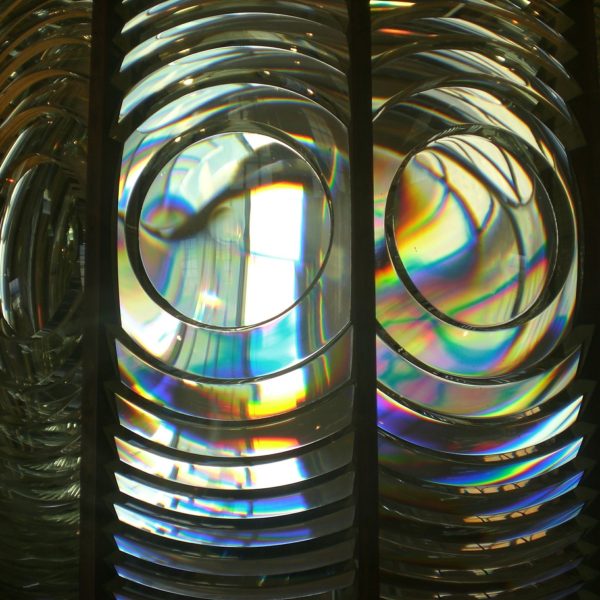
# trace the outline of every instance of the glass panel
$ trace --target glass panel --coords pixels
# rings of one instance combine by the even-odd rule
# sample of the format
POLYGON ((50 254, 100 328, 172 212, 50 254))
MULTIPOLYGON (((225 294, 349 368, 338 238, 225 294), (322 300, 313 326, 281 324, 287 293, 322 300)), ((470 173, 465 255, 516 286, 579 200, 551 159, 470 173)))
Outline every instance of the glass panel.
POLYGON ((347 434, 341 438, 335 440, 315 450, 311 450, 297 456, 282 458, 276 461, 258 463, 244 462, 226 463, 202 462, 189 462, 185 459, 179 459, 160 451, 156 451, 143 446, 141 441, 136 441, 115 437, 119 458, 125 464, 148 474, 192 486, 211 489, 234 490, 264 489, 290 485, 323 475, 348 465, 352 458, 352 434, 347 434))
POLYGON ((81 453, 81 395, 82 377, 80 360, 82 323, 80 312, 83 284, 88 98, 91 16, 91 2, 8 0, 0 8, 0 389, 0 596, 14 600, 41 598, 77 598, 79 557, 79 465, 81 453))
POLYGON ((418 446, 444 452, 469 455, 489 455, 515 452, 544 442, 558 435, 572 425, 578 417, 582 402, 581 395, 566 403, 562 395, 530 411, 529 415, 513 422, 502 422, 498 428, 479 427, 472 422, 448 418, 444 415, 416 410, 399 398, 378 390, 378 411, 380 428, 388 433, 418 446))
POLYGON ((218 575, 254 575, 259 572, 264 575, 283 574, 299 569, 310 570, 322 567, 332 562, 332 556, 337 560, 350 560, 353 555, 353 541, 348 541, 321 548, 312 548, 301 551, 296 544, 291 552, 283 552, 284 548, 278 545, 270 555, 265 547, 261 547, 257 554, 250 555, 242 549, 235 553, 234 549, 227 549, 226 553, 210 547, 195 547, 191 550, 188 543, 185 548, 180 544, 167 545, 161 540, 161 545, 152 543, 150 539, 142 538, 139 533, 133 534, 115 534, 115 539, 120 551, 135 557, 160 565, 198 573, 204 573, 218 575))
POLYGON ((341 337, 330 345, 312 360, 295 369, 261 379, 230 383, 173 375, 155 365, 150 358, 146 360, 138 356, 119 340, 115 343, 121 382, 143 398, 174 412, 195 417, 225 421, 236 420, 252 420, 277 416, 312 403, 338 388, 349 380, 351 371, 352 331, 348 329, 341 337))
POLYGON ((122 2, 126 22, 119 43, 125 49, 120 76, 125 91, 114 133, 123 144, 116 227, 119 327, 112 333, 120 381, 106 385, 120 422, 114 437, 117 450, 115 512, 116 571, 115 597, 165 598, 174 595, 203 598, 351 598, 354 573, 354 456, 352 361, 353 332, 350 321, 350 212, 348 148, 347 17, 345 2, 225 1, 202 3, 180 0, 151 3, 122 2))
MULTIPOLYGON (((119 284, 121 320, 124 331, 142 348, 161 362, 193 375, 218 379, 239 379, 263 376, 296 366, 334 339, 348 323, 347 299, 349 282, 339 276, 349 269, 347 248, 349 236, 349 210, 342 207, 348 188, 346 134, 343 125, 315 101, 277 87, 259 84, 222 84, 210 88, 190 91, 152 115, 125 142, 119 205, 118 238, 119 284), (150 276, 143 262, 143 249, 152 242, 142 242, 142 203, 165 162, 212 127, 218 126, 215 115, 224 111, 241 128, 265 131, 275 128, 288 145, 314 162, 312 174, 319 171, 323 185, 328 185, 334 219, 331 242, 321 246, 318 240, 313 247, 331 247, 317 281, 309 280, 301 287, 307 291, 298 300, 295 260, 269 256, 270 249, 253 242, 258 260, 247 266, 248 285, 238 291, 232 284, 218 293, 246 294, 234 304, 249 314, 233 318, 233 323, 264 321, 255 327, 231 325, 219 328, 178 313, 157 293, 150 278, 160 279, 160 268, 168 267, 169 259, 158 259, 158 272, 150 276), (260 274, 265 272, 256 262, 268 262, 283 291, 267 294, 275 299, 276 308, 260 315, 265 286, 260 274), (283 305, 292 306, 285 312, 281 312, 283 305)), ((236 202, 229 212, 247 214, 223 240, 218 228, 210 234, 217 244, 230 248, 231 264, 221 265, 239 275, 246 262, 234 261, 240 251, 231 235, 249 238, 252 229, 259 235, 265 222, 259 211, 280 195, 260 194, 259 187, 277 186, 268 167, 272 159, 258 150, 252 155, 260 162, 254 175, 245 172, 244 177, 261 177, 255 201, 236 202), (257 212, 249 213, 253 204, 257 212)), ((207 289, 208 297, 199 305, 229 303, 229 298, 215 296, 215 289, 207 289)), ((219 263, 207 253, 207 269, 220 272, 219 263)), ((299 228, 289 240, 301 238, 303 218, 291 226, 299 228)), ((172 277, 175 285, 183 280, 176 272, 184 266, 178 261, 172 277)), ((319 194, 314 209, 322 212, 326 205, 319 194)), ((211 181, 210 167, 206 164, 203 180, 211 181)), ((209 282, 223 280, 224 276, 209 275, 209 282)), ((211 214, 221 214, 219 207, 210 206, 211 214)), ((203 244, 200 230, 194 243, 203 244)), ((170 294, 181 295, 185 290, 177 288, 170 294)), ((302 179, 306 166, 302 166, 297 178, 302 179)), ((226 168, 222 176, 231 177, 226 168)), ((250 181, 241 188, 255 185, 250 181)), ((264 137, 250 137, 264 142, 264 137)), ((301 161, 289 167, 306 164, 301 161)))
POLYGON ((579 562, 567 552, 562 562, 554 557, 581 534, 574 520, 584 505, 573 493, 583 474, 572 465, 584 439, 571 431, 584 399, 575 382, 582 347, 571 333, 579 273, 576 190, 566 149, 582 139, 566 102, 575 89, 562 64, 573 52, 560 34, 566 17, 548 2, 489 1, 372 2, 374 187, 376 258, 378 397, 382 599, 417 598, 550 597, 579 562))
POLYGON ((184 572, 174 572, 178 575, 173 578, 173 572, 159 572, 157 568, 150 569, 146 566, 134 565, 116 566, 117 573, 122 578, 140 585, 136 586, 129 585, 124 588, 138 590, 149 595, 122 596, 115 594, 115 598, 175 598, 179 597, 196 598, 203 600, 244 600, 248 599, 267 600, 291 600, 297 598, 312 600, 327 600, 338 590, 346 588, 352 584, 352 571, 340 574, 324 573, 319 580, 315 580, 313 572, 296 576, 290 582, 288 577, 266 578, 261 577, 239 582, 236 586, 224 584, 223 579, 211 579, 204 576, 200 578, 184 572), (158 590, 158 596, 152 594, 151 590, 158 590), (167 592, 175 596, 166 596, 167 592))
POLYGON ((297 543, 323 537, 350 528, 354 517, 354 511, 352 507, 330 512, 324 516, 310 517, 303 515, 297 522, 273 526, 271 522, 265 525, 253 523, 251 528, 242 528, 239 524, 231 521, 213 526, 208 523, 195 523, 190 519, 168 515, 155 514, 151 511, 138 508, 116 504, 115 509, 120 522, 140 530, 176 541, 198 545, 217 546, 223 548, 235 547, 252 548, 270 547, 297 543))
POLYGON ((331 242, 331 217, 326 193, 316 173, 300 154, 274 138, 260 134, 231 132, 212 136, 187 146, 158 171, 142 202, 139 218, 139 251, 144 270, 156 292, 176 311, 191 320, 215 327, 230 328, 252 326, 270 320, 293 306, 314 283, 325 262, 331 242), (267 297, 262 292, 276 278, 278 284, 267 297))

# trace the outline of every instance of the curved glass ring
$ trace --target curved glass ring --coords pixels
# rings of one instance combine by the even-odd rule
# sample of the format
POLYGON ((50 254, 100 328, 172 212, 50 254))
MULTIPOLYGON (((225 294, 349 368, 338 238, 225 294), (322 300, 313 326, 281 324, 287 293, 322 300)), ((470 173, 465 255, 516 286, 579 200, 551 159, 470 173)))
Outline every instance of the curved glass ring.
MULTIPOLYGON (((292 366, 320 349, 346 325, 349 316, 337 309, 346 295, 348 282, 339 276, 349 258, 336 251, 330 256, 318 281, 296 307, 266 325, 271 333, 264 336, 260 328, 221 332, 204 327, 193 326, 164 311, 145 291, 137 277, 126 252, 119 252, 119 274, 122 324, 125 330, 137 343, 149 350, 160 360, 191 374, 219 378, 244 378, 263 375, 292 366), (301 353, 295 340, 299 334, 296 323, 300 314, 312 312, 322 305, 321 330, 302 337, 305 341, 301 353), (245 356, 249 343, 254 349, 242 364, 231 364, 231 356, 245 356), (153 339, 159 331, 148 325, 157 319, 162 319, 160 339, 153 339), (278 339, 289 339, 289 348, 283 349, 278 339), (210 359, 205 355, 208 348, 217 353, 210 359), (145 322, 135 323, 142 314, 145 322)), ((310 115, 312 111, 323 111, 317 105, 292 93, 262 85, 223 85, 192 93, 158 112, 128 140, 124 154, 120 215, 127 214, 129 203, 142 173, 159 149, 170 139, 175 139, 189 131, 209 126, 207 119, 209 107, 213 104, 217 108, 230 94, 237 93, 250 105, 247 110, 268 123, 272 118, 274 104, 282 106, 276 117, 281 119, 280 112, 298 103, 310 115), (264 94, 272 95, 267 103, 253 104, 252 100, 264 94), (198 105, 204 109, 186 121, 185 114, 198 105), (172 122, 172 109, 178 105, 178 121, 172 122), (142 160, 133 172, 133 161, 142 160), (145 152, 150 147, 152 154, 145 152)), ((330 133, 337 142, 333 152, 317 147, 312 140, 301 137, 295 138, 317 162, 322 173, 327 178, 333 204, 333 249, 347 236, 347 211, 341 208, 347 184, 344 158, 338 150, 343 144, 343 126, 330 116, 324 121, 331 126, 330 133)), ((127 237, 122 215, 118 225, 119 246, 123 245, 127 237)))
POLYGON ((571 350, 564 356, 560 354, 538 365, 538 371, 510 379, 467 380, 456 378, 448 378, 445 374, 433 372, 425 365, 416 363, 409 357, 394 350, 386 340, 384 332, 380 332, 376 340, 377 358, 379 369, 378 379, 384 387, 424 408, 452 416, 482 419, 504 417, 520 413, 542 404, 565 389, 574 379, 579 367, 582 351, 581 346, 571 350))
MULTIPOLYGON (((457 327, 466 327, 473 331, 491 331, 521 324, 541 313, 549 291, 564 286, 566 274, 556 268, 556 239, 568 239, 572 231, 569 225, 557 220, 543 184, 535 173, 535 166, 527 160, 518 165, 513 140, 502 132, 477 126, 465 126, 440 134, 413 148, 403 161, 390 188, 386 205, 386 240, 389 254, 402 283, 419 303, 437 318, 457 327), (515 239, 513 252, 519 254, 520 261, 508 276, 481 284, 478 280, 488 280, 494 267, 490 259, 478 267, 485 272, 474 275, 464 285, 458 280, 461 269, 469 259, 467 255, 475 253, 479 262, 483 256, 480 246, 485 246, 489 259, 503 256, 484 242, 486 233, 495 243, 512 235, 515 239), (415 257, 424 250, 430 255, 433 249, 415 245, 421 226, 439 241, 432 247, 441 262, 460 262, 457 267, 450 267, 453 285, 461 288, 461 296, 469 292, 469 300, 462 299, 453 305, 452 289, 430 290, 438 296, 429 301, 428 280, 440 270, 432 257, 423 267, 416 264, 415 257), (449 194, 460 197, 459 185, 469 190, 460 198, 463 204, 443 209, 449 216, 443 215, 437 223, 430 206, 435 195, 421 201, 424 206, 414 207, 415 200, 409 195, 414 187, 425 195, 423 177, 435 177, 436 183, 450 189, 449 194), (495 315, 487 308, 472 316, 468 312, 493 300, 500 309, 507 309, 507 292, 512 292, 512 304, 519 300, 526 305, 516 314, 495 315), (468 189, 475 184, 485 186, 490 206, 481 206, 480 188, 468 189), (446 230, 452 230, 452 249, 439 247, 446 230), (524 301, 521 288, 526 288, 529 271, 534 271, 532 289, 524 301), (409 171, 420 155, 429 154, 426 165, 419 163, 409 171), (528 198, 523 198, 519 187, 531 183, 528 198), (461 179, 455 184, 449 170, 454 166, 461 179), (465 246, 457 249, 455 239, 465 239, 465 246), (531 204, 537 204, 526 215, 520 214, 531 204), (414 275, 424 280, 422 290, 414 275), (434 176, 432 170, 437 168, 443 171, 434 176), (456 217, 460 210, 464 223, 456 217), (534 248, 530 237, 539 242, 534 248), (396 196, 403 205, 397 207, 396 196), (496 165, 489 157, 496 157, 496 165), (545 268, 541 274, 539 263, 545 268), (425 212, 428 223, 423 222, 425 212), (418 183, 411 180, 419 177, 418 183)), ((563 265, 573 259, 574 247, 559 244, 558 259, 563 265)), ((503 257, 501 268, 506 270, 507 257, 503 257)))
POLYGON ((141 285, 156 303, 183 322, 204 328, 240 331, 260 326, 283 315, 299 304, 321 278, 330 255, 333 237, 331 198, 326 185, 289 139, 284 142, 267 131, 256 133, 250 121, 242 133, 231 127, 218 127, 219 134, 189 132, 172 140, 147 164, 132 193, 125 214, 127 252, 141 285), (247 302, 248 295, 259 291, 248 287, 265 283, 276 274, 294 286, 292 293, 253 305, 247 302), (239 254, 239 265, 230 261, 239 254), (179 264, 188 265, 184 273, 179 264), (210 256, 215 264, 206 264, 210 256))
POLYGON ((121 382, 141 397, 173 412, 192 417, 222 421, 244 421, 275 417, 312 403, 337 390, 351 379, 352 329, 349 328, 313 359, 290 370, 261 378, 254 378, 243 381, 217 381, 186 377, 176 374, 164 366, 159 367, 149 358, 140 357, 127 345, 116 339, 116 350, 121 382))
MULTIPOLYGON (((412 299, 398 279, 387 249, 382 246, 383 226, 378 220, 376 224, 378 286, 379 292, 378 319, 391 336, 410 354, 420 361, 435 369, 463 377, 478 378, 483 371, 490 378, 538 361, 550 352, 564 332, 548 325, 543 331, 536 331, 536 319, 512 328, 507 327, 490 331, 477 331, 472 328, 456 327, 441 321, 412 299), (535 338, 527 343, 536 350, 524 356, 515 350, 515 339, 527 339, 535 330, 535 338)), ((513 139, 519 148, 527 151, 526 162, 541 166, 554 181, 555 194, 561 194, 560 202, 554 197, 553 204, 564 250, 561 261, 571 260, 570 267, 561 266, 557 275, 566 278, 562 289, 552 291, 556 294, 536 318, 546 320, 552 315, 552 320, 562 323, 570 318, 574 304, 572 290, 577 278, 577 264, 574 258, 576 249, 576 234, 573 205, 560 174, 556 174, 544 155, 540 156, 527 140, 521 137, 494 127, 483 126, 482 132, 493 132, 493 138, 505 139, 509 145, 513 139)), ((388 175, 376 180, 376 192, 378 199, 383 185, 387 196, 389 188, 387 181, 392 181, 392 175, 388 170, 388 175)), ((385 157, 387 170, 395 164, 403 163, 400 155, 385 157)), ((478 126, 467 125, 465 131, 478 126)), ((423 132, 423 137, 431 137, 423 132)))

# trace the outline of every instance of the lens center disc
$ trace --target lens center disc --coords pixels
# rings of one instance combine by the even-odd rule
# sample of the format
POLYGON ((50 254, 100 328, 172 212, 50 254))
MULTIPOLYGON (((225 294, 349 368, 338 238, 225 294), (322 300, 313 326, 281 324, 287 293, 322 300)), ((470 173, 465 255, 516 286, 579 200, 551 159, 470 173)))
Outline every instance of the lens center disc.
POLYGON ((273 318, 295 304, 316 279, 326 258, 331 239, 331 216, 327 195, 319 178, 309 163, 294 149, 278 140, 262 134, 235 132, 212 136, 187 146, 157 173, 143 201, 139 226, 139 246, 142 263, 150 281, 160 296, 180 313, 197 322, 211 326, 229 328, 255 325, 273 318))
POLYGON ((556 242, 555 228, 545 189, 511 152, 486 138, 470 134, 441 137, 407 159, 401 169, 390 196, 395 245, 403 268, 421 298, 449 318, 469 326, 484 327, 499 326, 519 317, 533 305, 543 291, 551 271, 556 242))

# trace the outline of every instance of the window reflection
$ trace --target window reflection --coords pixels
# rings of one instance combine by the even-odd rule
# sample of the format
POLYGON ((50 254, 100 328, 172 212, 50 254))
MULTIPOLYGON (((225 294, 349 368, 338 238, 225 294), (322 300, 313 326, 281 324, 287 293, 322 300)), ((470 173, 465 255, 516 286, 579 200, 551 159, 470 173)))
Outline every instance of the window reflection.
POLYGON ((250 326, 270 319, 292 306, 312 283, 320 270, 330 244, 331 230, 328 201, 317 175, 295 151, 274 139, 260 134, 230 133, 208 138, 187 147, 161 169, 146 194, 140 216, 140 253, 146 272, 157 291, 179 312, 196 321, 218 327, 250 326))

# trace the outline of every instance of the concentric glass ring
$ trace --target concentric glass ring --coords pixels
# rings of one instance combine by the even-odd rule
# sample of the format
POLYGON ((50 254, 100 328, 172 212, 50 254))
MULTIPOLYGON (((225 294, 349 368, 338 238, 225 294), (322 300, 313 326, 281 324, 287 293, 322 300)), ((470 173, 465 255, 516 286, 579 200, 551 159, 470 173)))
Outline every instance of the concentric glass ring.
POLYGON ((83 379, 81 363, 82 311, 86 233, 85 213, 91 12, 90 0, 62 1, 9 0, 0 4, 0 479, 0 596, 15 600, 76 597, 79 563, 81 425, 81 394, 83 379))

